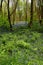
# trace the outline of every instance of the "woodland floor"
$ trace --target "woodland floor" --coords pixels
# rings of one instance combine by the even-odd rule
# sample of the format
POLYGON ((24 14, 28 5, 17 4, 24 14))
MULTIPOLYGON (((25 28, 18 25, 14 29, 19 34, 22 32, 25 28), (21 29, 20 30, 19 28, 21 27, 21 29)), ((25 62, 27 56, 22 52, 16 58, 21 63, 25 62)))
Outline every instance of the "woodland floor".
POLYGON ((0 27, 0 65, 43 65, 43 32, 41 26, 39 29, 39 25, 37 28, 37 24, 35 28, 34 29, 35 24, 31 29, 27 27, 21 27, 17 28, 15 27, 13 32, 8 31, 7 28, 3 27, 0 27))

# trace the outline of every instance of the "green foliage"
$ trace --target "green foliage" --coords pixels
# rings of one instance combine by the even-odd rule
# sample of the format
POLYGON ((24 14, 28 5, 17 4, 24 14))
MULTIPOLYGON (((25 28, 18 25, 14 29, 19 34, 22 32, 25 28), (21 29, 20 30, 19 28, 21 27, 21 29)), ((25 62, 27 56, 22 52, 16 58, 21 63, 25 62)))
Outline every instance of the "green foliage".
MULTIPOLYGON (((42 33, 38 33, 37 31, 32 31, 32 29, 30 29, 27 27, 27 28, 23 28, 22 26, 21 28, 16 28, 14 29, 14 32, 8 32, 8 31, 7 32, 6 31, 2 33, 0 32, 0 65, 35 65, 36 64, 36 65, 43 65, 43 34, 42 33)), ((1 31, 1 30, 0 30, 1 31)))
POLYGON ((19 48, 24 48, 29 49, 30 45, 30 43, 27 43, 22 40, 18 40, 20 41, 17 41, 17 46, 21 47, 19 48))
MULTIPOLYGON (((36 11, 34 14, 33 20, 35 20, 33 23, 32 27, 31 28, 31 29, 27 27, 23 27, 13 28, 14 31, 12 32, 9 31, 9 24, 7 16, 2 17, 4 16, 2 15, 0 15, 0 65, 43 65, 43 24, 41 27, 38 21, 36 21, 37 17, 36 11)), ((26 5, 24 4, 26 3, 22 4, 22 2, 18 4, 22 5, 26 5)), ((30 20, 30 16, 28 16, 28 22, 30 20)), ((24 12, 23 13, 24 15, 24 12)))

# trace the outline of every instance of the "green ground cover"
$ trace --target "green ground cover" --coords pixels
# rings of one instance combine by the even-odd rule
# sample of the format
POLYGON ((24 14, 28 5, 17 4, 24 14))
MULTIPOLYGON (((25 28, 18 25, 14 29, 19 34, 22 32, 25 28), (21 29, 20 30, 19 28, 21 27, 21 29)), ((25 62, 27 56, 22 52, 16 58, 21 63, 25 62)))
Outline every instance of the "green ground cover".
MULTIPOLYGON (((28 27, 23 28, 22 26, 21 28, 15 28, 13 32, 10 32, 10 31, 6 31, 6 29, 2 29, 4 27, 0 28, 0 65, 43 65, 43 33, 37 31, 34 31, 34 29, 33 30, 28 28, 28 27)), ((33 27, 32 28, 33 28, 33 27)))
POLYGON ((9 24, 6 22, 8 22, 5 18, 3 22, 3 20, 1 17, 0 22, 0 65, 43 65, 43 25, 39 26, 41 25, 37 22, 34 22, 34 23, 31 28, 31 29, 28 27, 23 27, 13 28, 14 31, 13 32, 9 31, 9 24))

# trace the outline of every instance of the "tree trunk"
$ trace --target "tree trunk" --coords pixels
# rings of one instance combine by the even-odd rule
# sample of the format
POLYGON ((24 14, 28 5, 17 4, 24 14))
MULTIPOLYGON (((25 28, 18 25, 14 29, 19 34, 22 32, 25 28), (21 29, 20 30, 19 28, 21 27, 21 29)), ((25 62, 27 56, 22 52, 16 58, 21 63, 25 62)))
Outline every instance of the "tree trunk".
POLYGON ((33 0, 31 0, 31 10, 30 14, 31 12, 30 17, 31 15, 30 20, 29 27, 31 27, 33 20, 33 0))
POLYGON ((40 2, 42 2, 41 7, 41 17, 43 23, 43 0, 40 2))
POLYGON ((22 13, 22 11, 20 11, 20 8, 18 3, 18 11, 19 17, 19 21, 21 21, 22 13))
POLYGON ((9 5, 9 0, 8 1, 8 17, 10 28, 11 32, 12 31, 12 27, 10 17, 9 5))
POLYGON ((2 4, 3 0, 1 0, 0 11, 2 11, 2 4))
POLYGON ((25 21, 27 21, 27 6, 28 0, 26 0, 26 16, 25 21))
POLYGON ((41 0, 39 0, 39 20, 40 26, 42 22, 41 11, 41 0))

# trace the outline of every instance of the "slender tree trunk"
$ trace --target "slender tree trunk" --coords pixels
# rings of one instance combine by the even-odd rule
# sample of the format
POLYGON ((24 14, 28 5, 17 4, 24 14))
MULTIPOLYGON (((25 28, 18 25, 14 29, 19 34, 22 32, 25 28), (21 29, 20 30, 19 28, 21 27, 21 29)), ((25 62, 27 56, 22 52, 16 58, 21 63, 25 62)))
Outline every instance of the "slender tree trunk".
POLYGON ((41 0, 39 0, 39 20, 40 26, 42 22, 41 11, 41 0))
POLYGON ((2 11, 2 4, 3 0, 1 0, 0 11, 2 11))
POLYGON ((2 10, 2 0, 1 1, 1 7, 0 5, 1 8, 1 12, 2 10))
POLYGON ((41 5, 41 17, 43 23, 43 0, 41 0, 42 4, 41 5))
POLYGON ((21 21, 22 11, 20 11, 20 8, 18 3, 18 11, 19 17, 19 21, 21 21))
POLYGON ((10 16, 9 5, 9 0, 8 1, 8 17, 10 28, 10 29, 12 32, 12 28, 10 16))
POLYGON ((31 15, 30 20, 29 27, 31 27, 33 20, 33 0, 31 0, 31 10, 30 14, 31 12, 30 17, 31 15))
MULTIPOLYGON (((15 18, 16 13, 15 15, 16 11, 16 9, 15 12, 13 14, 13 18, 12 22, 13 20, 13 24, 14 26, 15 18)), ((15 0, 13 0, 12 3, 12 11, 14 9, 15 5, 15 0), (14 3, 13 4, 13 2, 14 2, 14 3)))
POLYGON ((13 25, 14 25, 16 13, 16 9, 15 12, 13 14, 13 25))
POLYGON ((15 0, 13 0, 14 4, 12 2, 12 5, 14 9, 11 14, 10 15, 10 16, 13 15, 13 26, 14 24, 16 12, 16 10, 18 3, 19 0, 17 0, 15 3, 15 0), (16 8, 14 8, 14 7, 15 7, 16 8))
POLYGON ((27 6, 28 0, 26 0, 26 16, 25 21, 27 21, 27 6))

